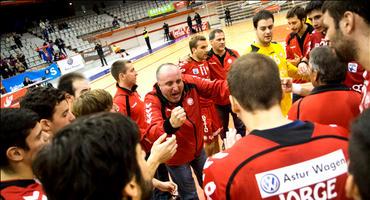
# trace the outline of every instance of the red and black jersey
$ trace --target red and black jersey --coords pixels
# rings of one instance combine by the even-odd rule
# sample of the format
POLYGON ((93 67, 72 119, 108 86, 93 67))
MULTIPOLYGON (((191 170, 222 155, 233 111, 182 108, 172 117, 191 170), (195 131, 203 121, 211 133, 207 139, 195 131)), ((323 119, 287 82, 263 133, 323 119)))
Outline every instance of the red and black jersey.
POLYGON ((312 31, 309 43, 309 49, 306 53, 305 57, 308 58, 309 58, 309 54, 312 49, 316 47, 323 46, 329 45, 327 44, 329 43, 325 40, 325 36, 322 32, 318 32, 315 30, 313 31, 312 31))
POLYGON ((38 200, 47 200, 46 194, 45 193, 40 183, 32 179, 26 179, 22 180, 17 180, 1 181, 0 184, 0 199, 9 200, 23 200, 27 199, 38 200))
MULTIPOLYGON (((208 63, 206 60, 202 61, 199 62, 195 60, 190 56, 189 56, 184 60, 179 62, 179 67, 183 74, 187 74, 199 77, 201 78, 210 79, 210 73, 208 63)), ((211 106, 213 105, 213 101, 209 99, 203 98, 201 96, 200 100, 200 104, 201 102, 202 106, 211 106)))
POLYGON ((359 109, 360 107, 360 112, 362 112, 366 109, 369 109, 370 107, 370 73, 367 71, 365 71, 364 74, 364 83, 362 89, 362 98, 361 103, 359 109))
POLYGON ((150 151, 151 145, 151 144, 145 137, 146 125, 147 125, 145 121, 145 106, 143 101, 141 100, 139 95, 136 90, 137 89, 137 85, 133 86, 131 90, 121 87, 117 84, 116 85, 116 89, 117 87, 116 93, 113 99, 113 101, 119 108, 119 112, 129 117, 134 121, 136 122, 139 128, 140 132, 140 142, 143 148, 146 152, 150 151))
POLYGON ((287 59, 294 59, 295 57, 294 53, 295 54, 302 58, 303 57, 306 55, 310 48, 311 34, 314 29, 313 28, 310 24, 306 24, 307 26, 307 28, 302 37, 299 37, 299 35, 297 33, 293 32, 289 34, 288 35, 286 38, 286 51, 287 59))
POLYGON ((182 75, 184 84, 182 96, 179 102, 175 104, 168 101, 161 92, 159 86, 155 83, 153 90, 146 95, 144 100, 146 108, 146 121, 148 125, 147 133, 147 137, 153 142, 164 133, 171 134, 176 134, 178 147, 176 153, 166 164, 174 166, 178 166, 192 161, 196 156, 200 155, 201 151, 203 148, 203 137, 204 133, 202 128, 203 124, 201 117, 200 96, 216 100, 223 100, 229 96, 229 92, 226 81, 212 81, 189 75, 182 75), (178 106, 183 107, 186 113, 187 118, 185 122, 181 127, 177 128, 172 127, 169 120, 171 115, 171 110, 178 106))
MULTIPOLYGON (((363 75, 364 71, 364 68, 358 63, 354 61, 353 62, 349 62, 347 65, 347 70, 346 77, 344 83, 346 86, 355 91, 360 92, 364 81, 363 75)), ((328 45, 328 43, 325 39, 325 35, 321 32, 316 32, 316 30, 314 30, 311 35, 309 47, 309 50, 306 55, 306 58, 309 58, 309 54, 312 49, 319 46, 323 46, 328 45)))
POLYGON ((349 125, 351 124, 352 120, 356 118, 360 112, 358 108, 360 104, 361 100, 361 94, 352 90, 344 85, 332 85, 328 85, 320 86, 314 88, 310 95, 300 99, 293 104, 288 114, 288 118, 292 120, 298 120, 309 121, 327 125, 331 124, 335 124, 344 128, 349 129, 349 125))
POLYGON ((318 124, 309 122, 295 121, 294 122, 278 127, 266 130, 254 130, 249 134, 241 139, 232 147, 209 158, 204 165, 204 180, 203 185, 204 193, 207 199, 229 200, 250 199, 256 200, 263 199, 346 199, 344 187, 347 176, 348 144, 348 131, 344 128, 318 124))
POLYGON ((240 56, 238 52, 236 50, 225 48, 225 54, 221 57, 214 53, 213 49, 211 49, 208 53, 208 60, 210 75, 211 80, 216 80, 214 79, 221 80, 226 80, 228 71, 230 70, 231 66, 232 63, 240 56))

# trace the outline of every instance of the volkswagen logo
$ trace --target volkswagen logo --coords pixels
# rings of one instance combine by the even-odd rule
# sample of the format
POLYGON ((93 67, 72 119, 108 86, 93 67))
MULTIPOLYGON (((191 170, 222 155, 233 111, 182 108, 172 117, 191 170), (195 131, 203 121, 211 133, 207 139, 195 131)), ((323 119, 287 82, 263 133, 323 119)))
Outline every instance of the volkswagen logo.
POLYGON ((67 64, 72 65, 73 64, 73 60, 74 59, 70 58, 67 60, 67 64))
POLYGON ((280 183, 278 177, 276 175, 272 174, 267 174, 263 176, 260 183, 260 186, 264 192, 271 194, 277 192, 280 186, 280 183))

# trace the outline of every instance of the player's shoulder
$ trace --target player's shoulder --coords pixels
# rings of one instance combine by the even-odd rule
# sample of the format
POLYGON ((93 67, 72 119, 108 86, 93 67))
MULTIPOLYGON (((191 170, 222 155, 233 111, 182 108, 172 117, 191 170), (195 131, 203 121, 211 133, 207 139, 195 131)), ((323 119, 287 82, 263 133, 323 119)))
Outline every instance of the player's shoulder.
POLYGON ((329 135, 340 138, 345 139, 343 140, 348 139, 349 135, 349 131, 345 128, 342 127, 335 124, 323 125, 325 124, 314 123, 314 135, 317 136, 325 135, 329 135))

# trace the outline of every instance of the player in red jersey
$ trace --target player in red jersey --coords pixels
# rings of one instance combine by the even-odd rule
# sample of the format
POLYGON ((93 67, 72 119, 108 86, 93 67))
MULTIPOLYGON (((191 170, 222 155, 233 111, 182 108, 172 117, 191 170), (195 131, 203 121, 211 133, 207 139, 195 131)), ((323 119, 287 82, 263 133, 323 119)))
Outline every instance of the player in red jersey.
MULTIPOLYGON (((307 5, 305 9, 308 18, 313 24, 314 30, 311 35, 311 40, 309 46, 309 50, 306 55, 307 58, 309 58, 309 52, 314 48, 319 46, 328 45, 328 43, 325 39, 325 28, 323 22, 323 14, 321 10, 322 4, 323 6, 323 1, 310 1, 307 5)), ((361 93, 361 89, 363 84, 364 79, 363 76, 364 70, 362 66, 356 62, 352 60, 353 61, 349 62, 348 61, 346 78, 343 84, 355 91, 361 93)), ((305 63, 301 63, 306 67, 305 63)))
POLYGON ((251 53, 243 56, 234 62, 227 79, 231 95, 230 99, 233 109, 240 117, 247 127, 249 134, 239 140, 232 147, 209 158, 204 165, 204 193, 207 199, 311 199, 334 199, 346 199, 344 192, 345 181, 347 176, 348 144, 348 131, 340 127, 335 127, 308 122, 298 121, 291 121, 283 116, 280 106, 280 102, 282 98, 282 87, 277 65, 271 58, 260 54, 251 53))
POLYGON ((287 60, 291 63, 296 66, 307 53, 309 49, 309 43, 313 29, 313 28, 310 24, 306 23, 306 16, 304 8, 296 6, 289 10, 286 16, 290 30, 292 31, 286 38, 286 48, 287 60))
POLYGON ((310 74, 311 82, 315 88, 312 90, 311 94, 295 102, 289 111, 288 118, 292 120, 300 120, 314 122, 322 124, 334 124, 349 129, 351 121, 360 113, 358 108, 361 101, 361 94, 353 90, 342 84, 345 79, 346 71, 345 64, 340 62, 336 56, 329 47, 325 46, 320 47, 315 47, 310 54, 309 67, 311 72, 310 74))
MULTIPOLYGON (((191 55, 187 56, 184 61, 180 61, 179 66, 183 74, 187 74, 207 79, 210 79, 210 72, 207 60, 208 44, 205 37, 201 35, 197 35, 192 37, 189 41, 189 47, 191 51, 191 55)), ((200 99, 201 113, 201 117, 203 125, 205 148, 206 155, 210 156, 220 151, 219 146, 219 134, 222 128, 221 126, 221 122, 217 113, 214 102, 209 99, 201 97, 200 99)))
POLYGON ((32 111, 27 109, 2 108, 1 111, 0 152, 0 199, 11 200, 21 200, 28 199, 45 200, 46 198, 41 185, 34 179, 34 175, 32 171, 32 162, 39 151, 48 141, 49 135, 43 132, 40 124, 38 115, 32 111))
POLYGON ((362 65, 365 70, 367 70, 367 74, 364 74, 365 78, 363 93, 363 100, 360 106, 361 112, 365 109, 369 108, 370 104, 370 86, 369 82, 370 78, 369 74, 370 68, 370 27, 370 4, 364 1, 348 0, 346 1, 329 1, 324 3, 322 9, 324 14, 323 17, 323 23, 326 30, 326 38, 329 42, 329 46, 333 48, 337 54, 343 61, 348 62, 355 60, 362 65))
MULTIPOLYGON (((240 55, 236 50, 230 49, 225 46, 225 35, 222 29, 215 29, 210 32, 209 36, 209 40, 211 44, 212 48, 208 53, 208 61, 211 80, 226 80, 227 73, 230 69, 231 65, 240 55)), ((230 101, 228 100, 220 104, 216 104, 216 108, 219 114, 221 120, 223 129, 220 134, 223 139, 226 137, 226 132, 228 131, 229 119, 230 113, 233 119, 234 125, 239 135, 245 136, 245 126, 237 116, 236 114, 231 111, 230 101)))

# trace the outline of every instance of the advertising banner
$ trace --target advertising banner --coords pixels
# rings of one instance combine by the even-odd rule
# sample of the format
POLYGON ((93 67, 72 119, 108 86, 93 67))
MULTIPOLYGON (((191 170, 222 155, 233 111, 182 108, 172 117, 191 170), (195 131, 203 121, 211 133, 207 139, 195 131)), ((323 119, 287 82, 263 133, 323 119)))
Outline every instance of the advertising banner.
POLYGON ((75 71, 84 67, 85 65, 84 61, 81 55, 77 54, 79 55, 72 56, 62 60, 58 61, 57 62, 58 65, 62 74, 62 75, 75 71))
POLYGON ((22 88, 18 90, 17 91, 6 94, 2 96, 1 97, 1 108, 12 108, 17 106, 19 102, 21 98, 21 97, 25 95, 28 89, 29 88, 22 88))
POLYGON ((57 64, 53 63, 47 67, 39 70, 32 71, 28 71, 9 78, 2 80, 3 87, 4 87, 7 92, 13 92, 19 90, 19 89, 24 87, 23 82, 25 78, 26 77, 31 78, 29 79, 35 82, 37 82, 43 80, 48 79, 52 80, 62 75, 58 68, 57 64))
MULTIPOLYGON (((92 61, 90 60, 95 60, 99 59, 99 57, 96 50, 90 50, 92 51, 87 51, 81 54, 81 55, 83 58, 85 62, 92 61)), ((102 48, 105 56, 109 55, 113 53, 112 49, 108 46, 106 46, 102 47, 102 48)))
MULTIPOLYGON (((190 30, 188 26, 186 26, 170 31, 170 35, 172 34, 174 38, 175 39, 176 39, 185 35, 189 35, 190 34, 190 30)), ((202 29, 204 30, 208 30, 209 28, 209 23, 207 22, 202 22, 202 29)), ((196 25, 193 24, 192 26, 196 31, 196 25)))
POLYGON ((155 8, 148 10, 148 15, 149 17, 153 17, 163 14, 174 11, 175 9, 174 5, 173 3, 169 3, 165 5, 160 7, 155 8))

